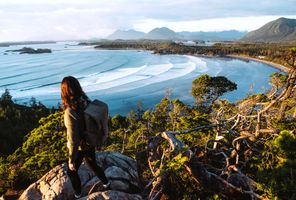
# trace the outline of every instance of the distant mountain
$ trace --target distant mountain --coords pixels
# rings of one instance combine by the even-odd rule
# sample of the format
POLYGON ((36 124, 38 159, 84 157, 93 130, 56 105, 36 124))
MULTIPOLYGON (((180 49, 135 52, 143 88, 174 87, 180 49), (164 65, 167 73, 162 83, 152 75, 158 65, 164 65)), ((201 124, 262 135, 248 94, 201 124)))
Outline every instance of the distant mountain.
POLYGON ((107 39, 114 40, 118 39, 127 40, 134 40, 143 38, 145 35, 145 33, 144 32, 136 31, 131 29, 131 30, 124 31, 122 30, 118 30, 113 33, 107 37, 107 39))
POLYGON ((296 42, 296 19, 279 18, 279 19, 270 22, 266 24, 260 28, 254 31, 249 32, 246 36, 241 39, 241 41, 246 42, 292 42, 292 41, 296 42))
POLYGON ((204 31, 196 32, 178 32, 178 34, 183 35, 185 39, 190 40, 197 40, 222 41, 231 41, 241 39, 247 32, 240 31, 234 30, 229 30, 229 31, 211 32, 202 32, 204 31))
POLYGON ((178 35, 177 33, 170 29, 165 27, 161 27, 163 28, 156 28, 152 30, 148 33, 145 35, 145 39, 162 40, 170 40, 179 39, 183 36, 178 35))
POLYGON ((143 32, 132 30, 133 29, 126 31, 118 30, 113 33, 106 38, 106 39, 113 40, 119 39, 126 40, 149 39, 154 40, 200 40, 221 41, 226 41, 224 40, 230 41, 237 40, 243 37, 247 32, 242 32, 234 30, 227 31, 213 32, 179 32, 177 33, 170 29, 165 27, 161 27, 163 28, 156 28, 152 30, 148 33, 146 34, 143 32))

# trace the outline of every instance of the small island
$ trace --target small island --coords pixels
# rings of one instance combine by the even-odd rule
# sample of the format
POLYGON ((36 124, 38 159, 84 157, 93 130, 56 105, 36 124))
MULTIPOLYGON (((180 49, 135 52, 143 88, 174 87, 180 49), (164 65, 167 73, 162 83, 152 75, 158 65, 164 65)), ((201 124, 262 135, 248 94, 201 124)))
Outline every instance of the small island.
POLYGON ((52 53, 52 50, 50 49, 44 48, 46 49, 39 49, 41 48, 35 49, 27 47, 23 47, 22 49, 12 50, 8 50, 4 52, 19 52, 19 54, 35 54, 48 53, 52 53))

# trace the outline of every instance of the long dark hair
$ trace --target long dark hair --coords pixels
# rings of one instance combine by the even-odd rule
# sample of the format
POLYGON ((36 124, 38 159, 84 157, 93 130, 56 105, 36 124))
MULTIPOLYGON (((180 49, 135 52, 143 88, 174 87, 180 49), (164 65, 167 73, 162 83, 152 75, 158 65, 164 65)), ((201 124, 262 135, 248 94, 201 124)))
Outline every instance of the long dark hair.
POLYGON ((75 110, 78 109, 81 97, 87 99, 87 97, 82 88, 79 82, 76 78, 71 76, 66 76, 68 77, 64 77, 61 83, 61 96, 62 102, 64 109, 71 108, 75 110))

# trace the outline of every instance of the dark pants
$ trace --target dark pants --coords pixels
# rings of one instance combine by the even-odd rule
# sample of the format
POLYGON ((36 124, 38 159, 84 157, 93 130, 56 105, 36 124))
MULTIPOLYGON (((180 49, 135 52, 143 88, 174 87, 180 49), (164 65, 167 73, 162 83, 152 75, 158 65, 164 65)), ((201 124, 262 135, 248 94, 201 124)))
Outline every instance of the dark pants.
POLYGON ((78 173, 78 169, 80 166, 83 160, 84 157, 85 159, 85 161, 89 167, 93 170, 97 177, 105 184, 109 183, 108 182, 103 170, 97 165, 95 157, 95 150, 93 149, 89 150, 83 151, 78 151, 78 155, 76 161, 75 160, 75 165, 76 171, 73 171, 69 169, 69 166, 67 166, 67 173, 71 181, 75 194, 81 194, 81 182, 78 173))

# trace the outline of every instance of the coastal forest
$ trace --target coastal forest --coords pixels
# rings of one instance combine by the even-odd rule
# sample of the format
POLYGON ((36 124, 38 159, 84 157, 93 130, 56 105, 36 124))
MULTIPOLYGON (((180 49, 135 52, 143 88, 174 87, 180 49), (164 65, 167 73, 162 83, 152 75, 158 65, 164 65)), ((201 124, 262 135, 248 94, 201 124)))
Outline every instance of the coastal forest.
MULTIPOLYGON (((289 44, 219 44, 209 47, 191 47, 169 42, 155 43, 151 41, 133 42, 124 42, 117 41, 96 43, 97 48, 118 48, 125 49, 129 48, 150 50, 160 54, 183 54, 213 56, 240 55, 255 57, 261 56, 266 60, 281 64, 287 67, 287 72, 275 73, 270 76, 271 89, 265 93, 259 94, 250 93, 247 97, 236 102, 231 102, 220 98, 223 94, 236 89, 236 84, 225 77, 213 77, 206 74, 197 77, 192 82, 191 93, 196 102, 192 105, 188 105, 177 99, 172 99, 169 93, 153 108, 144 111, 140 104, 137 109, 131 111, 125 116, 117 115, 111 116, 109 121, 110 135, 102 150, 120 152, 136 160, 138 165, 142 188, 138 193, 145 199, 296 199, 296 83, 296 48, 289 44)), ((14 100, 7 89, 0 98, 0 137, 1 141, 0 176, 0 191, 3 195, 17 198, 25 188, 40 178, 47 172, 57 165, 67 161, 66 134, 63 119, 63 111, 58 109, 49 109, 33 98, 27 105, 18 105, 14 100)))

